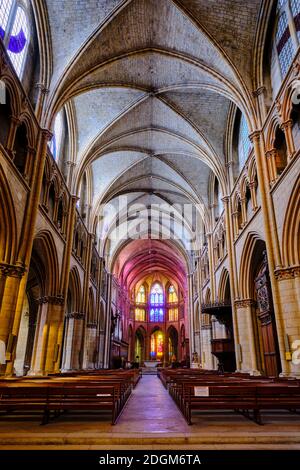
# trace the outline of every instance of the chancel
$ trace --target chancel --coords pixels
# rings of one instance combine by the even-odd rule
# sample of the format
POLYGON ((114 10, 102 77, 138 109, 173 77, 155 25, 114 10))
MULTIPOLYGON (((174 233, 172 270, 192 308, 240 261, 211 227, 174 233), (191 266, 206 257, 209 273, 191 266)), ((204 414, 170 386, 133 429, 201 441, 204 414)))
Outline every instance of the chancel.
MULTIPOLYGON (((0 0, 0 447, 39 448, 43 446, 125 446, 212 447, 300 448, 300 366, 299 362, 300 324, 300 0, 0 0)), ((125 458, 115 464, 131 465, 125 458)))

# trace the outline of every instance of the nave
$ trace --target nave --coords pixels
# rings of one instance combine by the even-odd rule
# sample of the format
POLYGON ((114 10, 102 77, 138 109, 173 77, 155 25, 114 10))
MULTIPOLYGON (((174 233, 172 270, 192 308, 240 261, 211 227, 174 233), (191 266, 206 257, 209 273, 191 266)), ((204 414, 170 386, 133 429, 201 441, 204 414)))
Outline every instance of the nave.
POLYGON ((210 410, 193 413, 193 425, 189 426, 157 374, 146 374, 138 381, 129 398, 116 424, 112 427, 109 415, 91 412, 64 414, 51 420, 47 425, 40 426, 40 416, 22 413, 17 413, 1 416, 0 423, 0 449, 19 449, 20 445, 29 449, 171 449, 298 449, 300 444, 300 416, 286 411, 276 411, 268 410, 264 412, 264 425, 260 426, 232 410, 210 410))
POLYGON ((1 445, 100 445, 156 445, 207 445, 272 445, 299 445, 297 412, 300 406, 297 387, 300 373, 300 0, 0 0, 0 423, 1 445), (138 373, 146 367, 158 371, 158 376, 138 373), (194 392, 200 388, 212 393, 201 398, 194 392))

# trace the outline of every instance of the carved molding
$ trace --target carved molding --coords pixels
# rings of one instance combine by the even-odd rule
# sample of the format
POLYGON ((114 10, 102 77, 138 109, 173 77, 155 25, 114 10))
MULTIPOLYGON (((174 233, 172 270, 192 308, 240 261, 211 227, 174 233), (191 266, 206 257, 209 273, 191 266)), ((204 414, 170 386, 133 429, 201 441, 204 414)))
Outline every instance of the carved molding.
POLYGON ((44 296, 36 300, 38 301, 35 301, 39 304, 47 304, 45 303, 56 305, 63 305, 64 303, 64 298, 60 295, 56 295, 58 296, 44 296))
POLYGON ((239 300, 235 300, 235 302, 234 303, 236 308, 246 308, 250 307, 255 306, 255 301, 254 301, 251 299, 241 299, 239 300))
POLYGON ((85 314, 80 312, 69 312, 66 314, 66 318, 71 319, 79 320, 83 320, 85 318, 85 314))
POLYGON ((300 277, 300 266, 295 266, 291 267, 285 268, 275 270, 274 275, 275 273, 275 278, 280 281, 283 280, 293 279, 297 277, 300 277))
POLYGON ((266 87, 263 85, 262 85, 252 92, 253 97, 257 97, 264 93, 266 91, 266 87))
POLYGON ((11 277, 22 278, 26 270, 24 266, 9 265, 9 264, 4 263, 0 263, 0 271, 1 275, 7 277, 11 277))

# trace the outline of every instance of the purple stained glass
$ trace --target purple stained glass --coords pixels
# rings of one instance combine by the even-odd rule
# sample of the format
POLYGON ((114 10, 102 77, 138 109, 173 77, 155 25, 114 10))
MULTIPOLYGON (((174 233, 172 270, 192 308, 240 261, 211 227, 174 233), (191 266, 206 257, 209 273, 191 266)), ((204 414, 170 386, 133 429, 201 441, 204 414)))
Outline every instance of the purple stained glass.
POLYGON ((5 32, 1 26, 0 27, 0 36, 2 40, 4 40, 5 34, 5 32))
POLYGON ((21 29, 17 35, 13 36, 11 36, 9 42, 8 46, 8 50, 16 54, 21 52, 24 48, 27 40, 24 32, 22 28, 21 29))

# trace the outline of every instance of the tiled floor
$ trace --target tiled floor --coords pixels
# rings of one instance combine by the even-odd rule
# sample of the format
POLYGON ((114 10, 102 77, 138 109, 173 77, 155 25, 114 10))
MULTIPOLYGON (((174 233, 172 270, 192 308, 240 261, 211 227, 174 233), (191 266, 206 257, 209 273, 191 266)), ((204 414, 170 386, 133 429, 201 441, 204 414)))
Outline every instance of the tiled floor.
POLYGON ((259 426, 240 415, 232 413, 201 413, 194 417, 192 426, 188 426, 172 399, 162 385, 158 377, 149 375, 142 378, 132 395, 116 425, 111 427, 109 417, 92 414, 90 416, 76 415, 63 416, 45 426, 40 426, 40 416, 33 420, 32 417, 2 416, 0 420, 0 448, 38 448, 101 448, 109 449, 118 448, 130 448, 157 449, 212 448, 216 449, 225 448, 261 448, 265 449, 278 448, 300 449, 300 416, 287 413, 277 414, 264 413, 265 426, 259 426))

